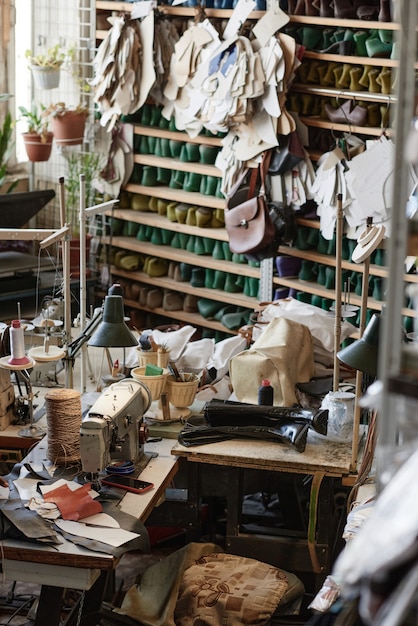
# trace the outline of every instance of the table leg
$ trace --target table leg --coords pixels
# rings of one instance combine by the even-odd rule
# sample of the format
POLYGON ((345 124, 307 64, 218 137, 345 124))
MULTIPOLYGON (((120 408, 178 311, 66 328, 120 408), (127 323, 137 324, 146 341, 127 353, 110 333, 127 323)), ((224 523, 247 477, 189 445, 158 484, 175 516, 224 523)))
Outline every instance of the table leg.
POLYGON ((55 587, 47 585, 43 585, 41 589, 37 611, 36 610, 35 626, 44 626, 48 623, 48 626, 58 626, 61 622, 62 598, 63 600, 64 589, 59 587, 55 587))
POLYGON ((98 615, 106 593, 108 583, 112 574, 112 572, 102 571, 100 575, 91 588, 82 594, 79 600, 72 610, 70 614, 65 622, 65 626, 92 626, 92 620, 98 615))

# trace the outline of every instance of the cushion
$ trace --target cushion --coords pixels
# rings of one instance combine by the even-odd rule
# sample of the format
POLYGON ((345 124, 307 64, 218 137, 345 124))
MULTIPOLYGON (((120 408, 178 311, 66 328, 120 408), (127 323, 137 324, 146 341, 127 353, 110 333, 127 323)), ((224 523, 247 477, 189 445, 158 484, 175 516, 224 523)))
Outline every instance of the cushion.
POLYGON ((282 570, 254 559, 227 554, 221 552, 203 556, 185 570, 178 595, 174 619, 176 626, 214 626, 218 624, 223 626, 262 625, 266 624, 287 591, 288 583, 286 575, 282 570))

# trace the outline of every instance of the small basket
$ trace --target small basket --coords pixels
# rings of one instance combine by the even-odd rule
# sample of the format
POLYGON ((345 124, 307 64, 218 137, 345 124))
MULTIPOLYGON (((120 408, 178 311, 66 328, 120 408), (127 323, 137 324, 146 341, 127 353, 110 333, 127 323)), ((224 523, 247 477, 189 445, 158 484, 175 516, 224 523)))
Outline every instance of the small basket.
POLYGON ((199 383, 198 379, 188 382, 176 381, 171 375, 167 380, 167 390, 169 403, 178 408, 185 408, 193 404, 197 391, 199 383))
POLYGON ((132 377, 136 380, 145 384, 149 388, 151 395, 153 401, 158 400, 165 388, 167 379, 169 372, 167 369, 164 369, 162 374, 158 375, 145 375, 146 366, 143 366, 134 368, 131 372, 132 377))
POLYGON ((158 355, 157 351, 146 351, 138 350, 138 366, 140 367, 144 367, 148 364, 158 365, 158 355))

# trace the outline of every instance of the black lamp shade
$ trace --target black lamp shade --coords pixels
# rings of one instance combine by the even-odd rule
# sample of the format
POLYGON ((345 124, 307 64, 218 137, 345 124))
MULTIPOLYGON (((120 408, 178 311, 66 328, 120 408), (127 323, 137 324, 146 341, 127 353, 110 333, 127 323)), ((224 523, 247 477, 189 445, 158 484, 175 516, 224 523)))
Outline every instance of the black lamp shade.
POLYGON ((105 298, 103 313, 103 320, 88 342, 88 345, 99 347, 128 347, 138 345, 138 342, 124 321, 123 297, 119 295, 107 295, 105 298))
POLYGON ((374 377, 377 377, 378 361, 379 333, 380 325, 380 314, 374 314, 364 331, 363 336, 338 352, 336 357, 343 363, 352 368, 374 377))

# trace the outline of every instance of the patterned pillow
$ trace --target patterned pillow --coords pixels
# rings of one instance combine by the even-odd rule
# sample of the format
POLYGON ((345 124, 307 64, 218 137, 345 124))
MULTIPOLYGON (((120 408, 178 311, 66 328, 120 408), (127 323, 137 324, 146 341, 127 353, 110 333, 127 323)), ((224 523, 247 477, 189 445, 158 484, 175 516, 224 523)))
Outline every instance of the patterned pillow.
POLYGON ((174 616, 176 626, 221 626, 264 625, 275 611, 288 586, 288 581, 284 571, 254 559, 221 553, 216 553, 202 557, 191 566, 185 570, 180 588, 174 616))

